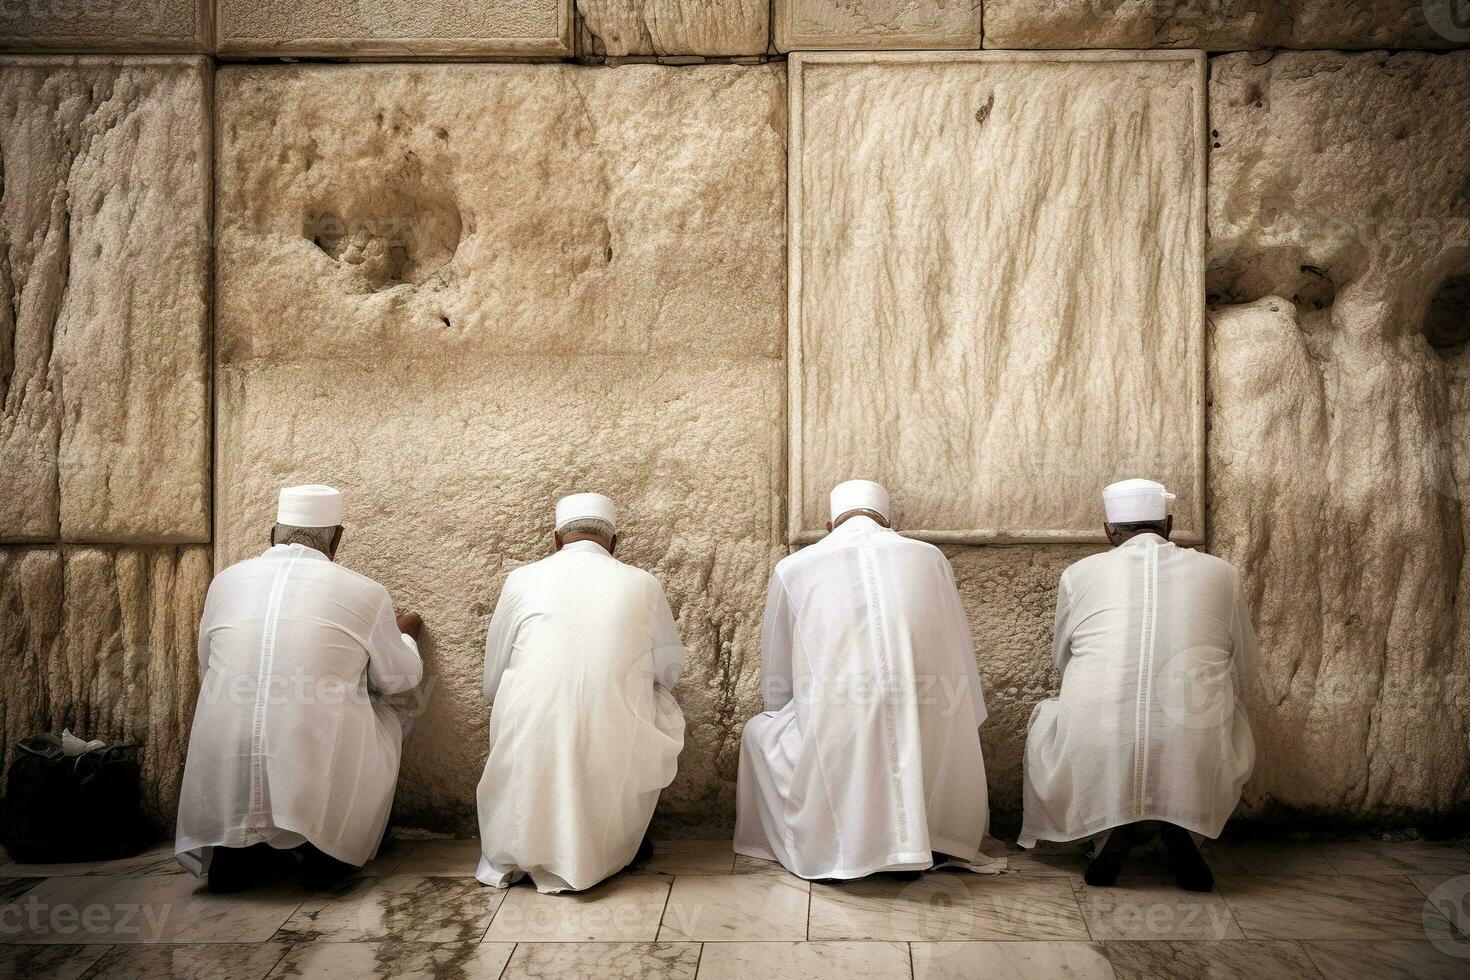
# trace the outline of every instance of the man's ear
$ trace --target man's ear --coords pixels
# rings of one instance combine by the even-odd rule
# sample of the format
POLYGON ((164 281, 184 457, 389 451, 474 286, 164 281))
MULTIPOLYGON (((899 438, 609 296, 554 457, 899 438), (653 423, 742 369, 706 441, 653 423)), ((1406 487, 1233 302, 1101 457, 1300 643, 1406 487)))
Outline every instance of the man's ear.
POLYGON ((330 544, 329 557, 334 558, 338 550, 343 534, 344 529, 342 525, 338 525, 335 530, 330 544))
POLYGON ((830 519, 826 523, 826 530, 830 533, 833 529, 833 523, 830 519))
POLYGON ((1166 516, 1164 537, 1168 539, 1172 532, 1174 518, 1172 514, 1166 516))
POLYGON ((1104 522, 1103 529, 1106 537, 1109 543, 1115 546, 1118 544, 1113 526, 1110 522, 1104 522))
POLYGON ((554 552, 562 550, 563 544, 562 537, 559 531, 555 530, 553 532, 554 552))
POLYGON ((608 547, 608 551, 610 555, 614 554, 619 540, 619 536, 616 532, 611 539, 608 547))

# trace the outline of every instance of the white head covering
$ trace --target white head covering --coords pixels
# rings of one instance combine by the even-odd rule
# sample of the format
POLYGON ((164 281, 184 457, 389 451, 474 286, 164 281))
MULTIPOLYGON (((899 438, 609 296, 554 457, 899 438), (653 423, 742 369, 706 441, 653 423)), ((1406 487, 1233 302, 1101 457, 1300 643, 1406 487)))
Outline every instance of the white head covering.
POLYGON ((1112 524, 1163 521, 1170 512, 1172 502, 1177 498, 1160 483, 1144 479, 1129 479, 1109 485, 1103 491, 1104 502, 1107 522, 1112 524))
POLYGON ((597 493, 578 493, 561 498, 555 506, 555 529, 559 530, 573 520, 592 518, 605 521, 616 530, 616 509, 613 501, 607 496, 597 493))
POLYGON ((297 527, 334 527, 341 524, 343 509, 342 495, 340 491, 328 485, 303 485, 284 488, 280 491, 278 502, 277 523, 297 527))
POLYGON ((830 495, 830 519, 834 521, 843 514, 855 510, 862 509, 874 511, 880 514, 886 519, 890 519, 890 505, 889 496, 885 488, 876 482, 858 479, 844 482, 833 488, 830 495))

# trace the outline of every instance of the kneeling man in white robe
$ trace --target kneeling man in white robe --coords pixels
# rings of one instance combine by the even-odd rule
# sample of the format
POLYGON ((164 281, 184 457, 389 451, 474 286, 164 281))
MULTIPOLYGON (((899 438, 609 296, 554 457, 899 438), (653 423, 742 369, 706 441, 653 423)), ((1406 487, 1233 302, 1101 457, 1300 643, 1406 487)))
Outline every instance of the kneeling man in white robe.
POLYGON ((1227 561, 1171 544, 1170 493, 1152 480, 1128 480, 1105 488, 1106 532, 1115 549, 1080 560, 1063 572, 1058 589, 1053 654, 1062 678, 1059 696, 1038 704, 1031 717, 1025 754, 1022 847, 1033 847, 1038 840, 1066 842, 1112 831, 1085 874, 1089 885, 1113 885, 1129 850, 1160 832, 1182 888, 1209 891, 1214 882, 1189 833, 1218 838, 1254 765, 1254 745, 1242 700, 1243 686, 1257 669, 1258 651, 1238 572, 1227 561))
POLYGON ((389 817, 410 710, 397 696, 418 686, 423 671, 415 640, 423 623, 416 614, 396 615, 385 587, 333 561, 342 537, 342 496, 332 487, 313 485, 282 489, 271 547, 259 556, 235 564, 215 577, 208 592, 197 644, 202 683, 189 744, 177 819, 176 856, 195 875, 207 873, 211 890, 234 891, 260 880, 286 849, 301 853, 308 887, 321 887, 375 856, 389 817))
POLYGON ((970 633, 951 567, 938 547, 903 537, 889 527, 889 496, 879 484, 861 480, 842 483, 831 492, 830 535, 780 561, 771 576, 762 634, 764 712, 748 721, 742 736, 737 793, 736 852, 776 862, 807 879, 854 879, 878 872, 914 873, 947 862, 978 868, 989 861, 978 852, 988 824, 988 797, 978 729, 986 715, 970 633))
POLYGON ((574 494, 556 504, 553 555, 512 571, 504 585, 487 635, 484 694, 492 702, 489 755, 477 793, 482 853, 476 876, 485 884, 504 888, 528 874, 540 892, 580 891, 649 855, 646 832, 661 790, 673 780, 684 737, 684 720, 671 692, 684 666, 684 653, 667 599, 656 577, 613 558, 618 540, 614 502, 601 494, 574 494))

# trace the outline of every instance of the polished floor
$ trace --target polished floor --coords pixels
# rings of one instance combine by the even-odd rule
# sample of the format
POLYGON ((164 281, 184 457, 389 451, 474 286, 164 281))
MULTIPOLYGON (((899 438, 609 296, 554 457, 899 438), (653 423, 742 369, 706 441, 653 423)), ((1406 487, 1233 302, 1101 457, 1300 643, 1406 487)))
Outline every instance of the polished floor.
POLYGON ((1115 889, 1085 886, 1080 857, 1013 855, 1003 876, 939 871, 910 882, 879 878, 840 885, 808 884, 773 865, 733 855, 727 841, 659 841, 652 864, 577 896, 542 896, 524 884, 499 892, 475 882, 476 841, 395 841, 359 877, 325 893, 308 893, 292 882, 234 896, 212 896, 176 866, 166 848, 121 862, 50 866, 0 863, 0 977, 113 978, 435 978, 624 977, 779 979, 789 977, 1007 980, 1018 977, 1120 978, 1470 978, 1470 844, 1407 842, 1214 844, 1206 852, 1219 884, 1212 895, 1179 892, 1153 854, 1134 859, 1115 889))

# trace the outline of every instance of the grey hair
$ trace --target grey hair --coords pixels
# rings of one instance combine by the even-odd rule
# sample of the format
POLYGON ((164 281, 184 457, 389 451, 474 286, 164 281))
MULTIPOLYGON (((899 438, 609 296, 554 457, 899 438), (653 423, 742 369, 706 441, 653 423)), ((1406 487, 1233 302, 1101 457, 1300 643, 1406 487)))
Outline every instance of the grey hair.
POLYGON ((564 536, 576 533, 600 536, 610 542, 615 536, 615 530, 612 524, 602 519, 596 518, 578 518, 568 522, 557 530, 564 536))
POLYGON ((337 530, 337 526, 327 527, 301 527, 277 523, 272 532, 271 542, 276 545, 297 544, 310 547, 330 556, 332 542, 337 530))

